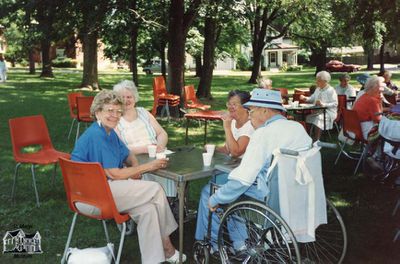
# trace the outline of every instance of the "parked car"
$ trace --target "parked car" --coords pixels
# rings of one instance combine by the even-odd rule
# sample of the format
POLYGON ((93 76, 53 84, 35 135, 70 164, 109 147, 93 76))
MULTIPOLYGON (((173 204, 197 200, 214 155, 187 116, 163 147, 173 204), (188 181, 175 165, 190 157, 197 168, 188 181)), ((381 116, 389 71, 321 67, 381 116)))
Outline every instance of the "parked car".
POLYGON ((145 74, 150 74, 157 73, 161 72, 161 60, 159 59, 152 59, 149 64, 145 65, 143 68, 143 72, 147 73, 145 74))
POLYGON ((326 70, 330 72, 355 72, 360 70, 361 68, 361 66, 360 65, 350 64, 344 64, 343 62, 336 60, 332 60, 327 63, 326 64, 326 70))

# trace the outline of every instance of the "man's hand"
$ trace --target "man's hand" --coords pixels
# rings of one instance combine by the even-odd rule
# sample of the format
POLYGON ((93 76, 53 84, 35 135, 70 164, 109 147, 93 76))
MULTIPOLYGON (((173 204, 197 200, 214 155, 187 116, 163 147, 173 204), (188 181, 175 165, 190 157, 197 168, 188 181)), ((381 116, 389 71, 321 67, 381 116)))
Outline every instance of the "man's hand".
POLYGON ((208 203, 208 207, 211 212, 215 212, 219 207, 218 203, 217 205, 213 207, 208 203))

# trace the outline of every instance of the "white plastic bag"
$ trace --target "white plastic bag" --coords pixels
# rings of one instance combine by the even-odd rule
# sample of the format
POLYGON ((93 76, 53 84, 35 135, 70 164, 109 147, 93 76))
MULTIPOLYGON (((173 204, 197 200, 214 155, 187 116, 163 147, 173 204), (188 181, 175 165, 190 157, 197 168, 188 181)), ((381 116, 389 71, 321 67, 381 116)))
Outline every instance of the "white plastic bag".
POLYGON ((110 264, 114 258, 114 246, 112 243, 108 243, 107 246, 98 248, 89 248, 83 249, 73 248, 69 248, 66 255, 67 261, 68 264, 110 264))

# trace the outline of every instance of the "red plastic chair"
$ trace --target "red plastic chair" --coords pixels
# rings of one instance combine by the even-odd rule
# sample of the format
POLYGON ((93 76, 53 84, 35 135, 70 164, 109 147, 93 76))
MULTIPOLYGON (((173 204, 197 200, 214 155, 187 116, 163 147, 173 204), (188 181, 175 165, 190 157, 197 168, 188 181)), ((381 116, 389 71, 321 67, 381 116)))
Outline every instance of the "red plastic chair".
POLYGON ((55 175, 58 158, 63 157, 69 158, 70 154, 55 150, 52 144, 44 117, 40 114, 35 116, 31 116, 15 118, 9 120, 9 125, 14 159, 17 163, 15 169, 11 198, 14 202, 15 190, 18 173, 19 168, 21 164, 31 164, 31 169, 33 185, 35 193, 37 206, 40 206, 38 191, 36 186, 35 167, 37 165, 46 165, 54 163, 54 167, 53 184, 54 184, 55 175), (31 146, 40 146, 40 149, 32 153, 28 153, 24 151, 26 147, 30 147, 31 146))
POLYGON ((349 158, 355 160, 359 160, 353 173, 355 175, 361 163, 365 158, 367 154, 368 149, 367 147, 368 141, 364 139, 359 118, 356 111, 352 110, 344 109, 343 112, 343 135, 347 138, 345 142, 341 143, 341 148, 335 161, 335 165, 336 165, 342 153, 349 158), (361 148, 361 153, 358 155, 351 154, 350 152, 345 150, 346 145, 350 140, 354 141, 354 144, 359 144, 361 148))
POLYGON ((345 95, 338 95, 338 100, 337 115, 336 120, 335 118, 334 123, 338 131, 339 132, 342 125, 343 113, 344 110, 347 109, 347 96, 345 95))
POLYGON ((283 104, 288 104, 289 100, 289 96, 288 89, 286 88, 276 88, 272 89, 275 90, 280 91, 282 99, 283 104))
POLYGON ((67 95, 69 108, 70 114, 72 121, 68 135, 68 140, 70 137, 75 121, 77 121, 77 106, 76 99, 77 97, 81 97, 83 96, 82 92, 72 92, 67 95))
POLYGON ((90 123, 94 121, 95 120, 91 117, 90 108, 95 97, 91 96, 87 96, 85 97, 76 97, 77 109, 77 120, 78 122, 76 135, 75 142, 76 143, 80 133, 80 124, 81 122, 90 123))
POLYGON ((59 161, 62 172, 67 199, 68 204, 70 208, 74 213, 73 219, 61 263, 65 263, 66 254, 71 241, 77 217, 80 214, 93 219, 102 220, 103 225, 107 242, 110 243, 108 232, 105 220, 113 219, 118 224, 122 224, 121 236, 117 256, 115 263, 119 263, 123 246, 126 229, 126 223, 131 217, 127 214, 120 214, 117 209, 105 174, 103 169, 99 163, 90 163, 71 161, 60 157, 59 161), (88 214, 80 211, 77 207, 77 203, 82 203, 94 207, 98 210, 98 214, 88 214))
POLYGON ((196 96, 194 87, 193 85, 189 85, 184 87, 184 104, 185 108, 189 109, 193 109, 206 110, 210 109, 212 107, 209 105, 203 104, 199 102, 196 96))
POLYGON ((180 102, 180 98, 178 95, 168 94, 166 87, 165 81, 163 76, 153 77, 153 92, 154 100, 153 107, 151 112, 153 116, 156 116, 158 106, 163 106, 167 113, 168 118, 170 116, 169 109, 170 105, 172 107, 179 107, 180 102))

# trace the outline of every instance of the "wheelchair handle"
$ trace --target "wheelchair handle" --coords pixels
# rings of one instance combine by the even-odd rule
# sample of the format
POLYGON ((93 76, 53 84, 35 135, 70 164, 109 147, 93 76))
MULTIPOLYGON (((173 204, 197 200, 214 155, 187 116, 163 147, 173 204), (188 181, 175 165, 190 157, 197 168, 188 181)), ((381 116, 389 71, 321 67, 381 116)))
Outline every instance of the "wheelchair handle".
POLYGON ((297 151, 292 150, 288 149, 281 148, 280 151, 282 154, 294 156, 298 156, 299 154, 299 152, 297 151))
POLYGON ((324 147, 322 148, 327 148, 336 149, 337 147, 337 145, 333 143, 330 143, 318 141, 317 144, 317 146, 324 147))

